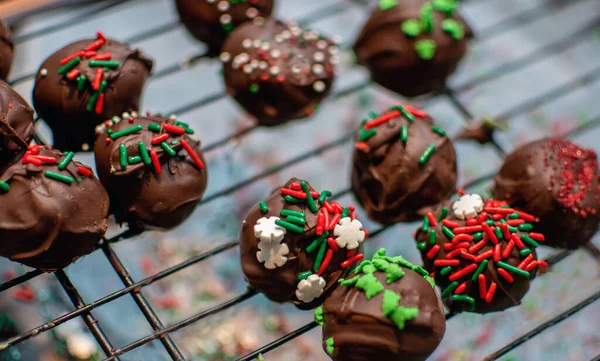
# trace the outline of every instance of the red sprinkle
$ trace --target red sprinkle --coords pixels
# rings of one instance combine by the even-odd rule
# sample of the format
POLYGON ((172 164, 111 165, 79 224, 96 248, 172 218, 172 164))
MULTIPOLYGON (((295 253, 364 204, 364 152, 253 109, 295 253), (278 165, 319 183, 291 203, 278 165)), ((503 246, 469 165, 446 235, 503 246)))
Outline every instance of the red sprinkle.
POLYGON ((370 150, 366 142, 358 142, 354 145, 356 149, 361 151, 365 153, 368 153, 370 150))
POLYGON ((466 233, 475 233, 480 232, 484 229, 479 225, 475 226, 459 227, 453 229, 453 231, 455 234, 466 233))
POLYGON ((494 282, 492 282, 486 295, 485 300, 488 304, 489 303, 492 301, 495 294, 497 288, 497 284, 494 282))
POLYGON ((537 265, 538 267, 539 261, 533 260, 535 261, 530 262, 524 269, 524 270, 529 272, 529 271, 533 270, 537 265))
POLYGON ((42 165, 42 161, 38 159, 31 156, 25 155, 22 159, 22 164, 26 164, 28 163, 33 164, 37 166, 41 166, 42 165))
POLYGON ((457 266, 461 263, 460 262, 459 260, 435 260, 434 263, 435 266, 443 267, 450 266, 457 266))
POLYGON ((112 56, 112 54, 110 53, 106 53, 102 54, 98 54, 94 56, 95 60, 110 60, 112 56))
POLYGON ((451 250, 455 249, 455 248, 454 244, 450 243, 445 243, 443 248, 445 249, 443 250, 451 250))
POLYGON ((336 213, 332 219, 331 217, 329 224, 328 222, 327 230, 333 230, 336 225, 337 225, 341 218, 341 214, 337 213, 336 213))
POLYGON ((100 86, 103 76, 103 68, 98 68, 96 71, 95 77, 92 86, 95 91, 99 90, 100 86))
POLYGON ((80 74, 80 73, 79 69, 75 68, 74 67, 67 75, 67 79, 69 80, 73 80, 79 76, 80 74))
POLYGON ((531 232, 530 234, 529 232, 529 237, 537 241, 545 241, 545 236, 543 234, 539 233, 531 232))
POLYGON ((392 119, 397 117, 401 115, 401 111, 395 110, 380 116, 366 123, 364 126, 365 129, 368 130, 374 127, 376 127, 387 122, 392 119))
POLYGON ((163 134, 156 137, 155 137, 151 140, 151 144, 154 145, 160 144, 161 142, 165 141, 169 138, 169 134, 163 134))
POLYGON ((461 294, 465 291, 467 286, 465 281, 456 288, 455 293, 456 294, 461 294))
POLYGON ((464 252, 460 254, 461 257, 467 260, 472 261, 474 262, 476 257, 473 255, 466 252, 464 252))
POLYGON ((163 124, 162 129, 167 132, 175 134, 180 135, 185 133, 185 129, 182 127, 170 124, 163 124))
POLYGON ((353 220, 357 219, 357 216, 355 212, 352 212, 350 215, 351 220, 353 220))
POLYGON ((458 189, 457 191, 458 195, 463 196, 466 194, 465 190, 461 188, 462 189, 458 189))
POLYGON ((364 255, 362 254, 358 254, 351 257, 351 258, 346 260, 341 263, 341 267, 344 268, 346 268, 351 265, 357 262, 362 260, 364 257, 364 255))
POLYGON ((466 225, 469 226, 476 226, 478 223, 476 218, 471 218, 466 221, 466 225))
POLYGON ((409 105, 403 105, 403 108, 410 113, 415 116, 419 118, 425 118, 428 116, 426 112, 422 110, 416 108, 409 105))
POLYGON ((478 223, 483 223, 487 220, 488 216, 487 212, 483 211, 485 212, 480 213, 480 214, 477 219, 478 223))
POLYGON ((475 257, 475 262, 479 263, 485 259, 492 257, 493 257, 494 252, 493 250, 489 250, 487 251, 482 253, 475 257))
POLYGON ((467 250, 463 248, 459 248, 461 249, 455 249, 455 250, 450 252, 446 254, 446 258, 449 259, 451 259, 463 253, 467 252, 467 250))
POLYGON ((429 251, 427 254, 427 258, 431 259, 435 257, 439 252, 440 248, 439 245, 434 245, 429 251))
POLYGON ((501 246, 500 244, 496 244, 494 248, 493 255, 494 260, 495 262, 499 262, 501 259, 501 246))
POLYGON ((369 232, 365 229, 363 229, 363 231, 366 239, 369 235, 369 232))
POLYGON ((499 220, 504 218, 505 217, 501 214, 493 214, 492 216, 492 220, 496 221, 500 221, 499 220))
POLYGON ((328 201, 324 201, 322 205, 324 206, 329 213, 335 213, 335 211, 331 205, 328 201))
POLYGON ((318 215, 317 218, 316 235, 321 236, 323 233, 325 227, 324 220, 323 211, 321 210, 318 215))
POLYGON ((103 110, 104 103, 104 99, 105 97, 104 93, 100 93, 97 101, 95 106, 95 110, 96 114, 101 114, 103 110))
POLYGON ((91 51, 96 50, 103 46, 106 40, 100 39, 94 42, 86 47, 84 50, 85 51, 91 51))
POLYGON ((354 256, 354 255, 356 251, 356 249, 351 249, 353 250, 348 250, 346 253, 346 257, 350 258, 350 257, 354 256))
POLYGON ((32 157, 36 159, 41 161, 46 164, 55 164, 57 163, 56 158, 48 156, 34 155, 30 157, 32 157))
POLYGON ((453 229, 458 227, 460 226, 459 223, 446 219, 444 219, 441 223, 448 227, 453 229))
POLYGON ((78 57, 82 57, 86 54, 85 53, 84 51, 79 51, 62 59, 60 62, 61 65, 65 65, 66 64, 72 60, 78 57))
POLYGON ((484 210, 486 212, 494 214, 502 214, 507 215, 511 214, 515 212, 515 210, 511 208, 505 208, 489 207, 485 207, 484 210))
POLYGON ((301 199, 306 199, 307 197, 305 193, 301 191, 298 191, 287 188, 281 188, 281 194, 285 195, 289 195, 296 198, 301 199))
POLYGON ((335 240, 331 237, 330 236, 327 240, 328 245, 334 252, 338 252, 339 250, 339 248, 335 240))
POLYGON ((507 281, 510 283, 514 283, 514 279, 512 275, 505 270, 501 268, 497 268, 497 272, 507 281))
POLYGON ((529 254, 517 267, 517 268, 522 269, 524 269, 528 264, 534 260, 534 256, 533 254, 529 254))
POLYGON ((432 212, 428 212, 426 215, 429 221, 430 225, 435 227, 437 225, 437 221, 434 216, 432 212))
POLYGON ((519 249, 521 249, 525 248, 525 246, 521 240, 518 236, 517 234, 512 234, 512 237, 511 237, 515 244, 519 249))
POLYGON ((484 274, 480 274, 478 277, 478 282, 479 286, 480 296, 481 299, 485 299, 486 297, 486 287, 487 289, 486 282, 486 278, 484 274))
POLYGON ((101 31, 97 31, 96 34, 98 39, 103 40, 101 41, 106 41, 106 37, 105 36, 101 31))
POLYGON ((527 222, 531 222, 535 221, 535 217, 532 215, 524 212, 518 211, 519 217, 527 222))
POLYGON ((492 243, 496 244, 500 243, 499 242, 492 228, 484 222, 481 225, 484 231, 492 242, 492 243))
POLYGON ((78 166, 77 169, 80 174, 86 177, 87 177, 91 176, 92 172, 88 169, 82 166, 78 166))
POLYGON ((540 260, 536 261, 538 262, 538 266, 544 268, 548 268, 549 266, 549 265, 546 261, 540 260))
POLYGON ((161 166, 159 162, 158 156, 156 152, 157 151, 152 150, 150 153, 150 154, 154 169, 157 174, 161 174, 162 172, 161 166))
POLYGON ((509 229, 507 224, 501 223, 499 226, 501 229, 505 240, 510 240, 512 237, 509 229))
POLYGON ((450 275, 449 280, 452 281, 459 279, 476 270, 478 266, 477 264, 471 264, 454 273, 450 275))
POLYGON ((205 168, 204 164, 200 158, 196 153, 192 147, 190 146, 186 140, 181 140, 181 143, 183 147, 196 165, 201 170, 205 168))
POLYGON ((107 143, 111 143, 112 139, 110 137, 106 137, 108 138, 105 138, 105 142, 107 143))
POLYGON ((473 241, 473 236, 470 235, 465 233, 461 233, 463 234, 458 234, 452 239, 452 243, 455 244, 464 241, 470 242, 473 241))
POLYGON ((513 240, 511 238, 510 240, 505 247, 502 253, 502 257, 504 258, 508 258, 513 249, 515 244, 513 240))
POLYGON ((521 219, 515 219, 513 220, 508 220, 507 223, 508 225, 513 226, 517 226, 525 223, 525 220, 521 219))
POLYGON ((317 274, 320 275, 324 272, 329 265, 333 256, 333 251, 332 249, 328 249, 326 253, 325 257, 321 265, 317 274))
POLYGON ((456 244, 456 248, 461 248, 465 249, 469 248, 470 244, 469 242, 463 242, 456 244))
POLYGON ((87 58, 91 58, 96 56, 97 54, 97 52, 95 51, 86 51, 85 53, 85 57, 87 58))

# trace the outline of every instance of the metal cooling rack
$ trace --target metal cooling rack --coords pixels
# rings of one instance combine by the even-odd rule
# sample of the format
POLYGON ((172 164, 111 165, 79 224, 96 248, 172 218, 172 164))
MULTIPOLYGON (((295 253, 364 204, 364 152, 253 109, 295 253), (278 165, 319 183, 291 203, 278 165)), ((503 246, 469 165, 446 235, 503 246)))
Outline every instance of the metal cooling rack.
MULTIPOLYGON (((171 333, 232 307, 256 295, 253 290, 249 290, 221 304, 201 311, 168 327, 163 324, 144 295, 142 289, 200 262, 238 246, 238 241, 230 241, 141 280, 134 281, 112 246, 114 242, 133 237, 139 234, 126 230, 116 236, 102 241, 96 252, 103 252, 123 284, 123 288, 90 303, 85 302, 72 282, 64 271, 55 272, 55 276, 75 307, 74 311, 65 314, 13 338, 0 345, 4 349, 12 347, 77 317, 81 317, 107 357, 103 361, 117 360, 128 352, 158 339, 172 360, 184 360, 182 353, 171 337, 171 333), (119 348, 115 348, 103 330, 100 322, 92 315, 92 311, 126 295, 132 297, 154 332, 119 348)), ((459 98, 462 93, 512 72, 516 72, 533 63, 569 48, 589 35, 600 23, 597 17, 593 24, 564 39, 547 45, 527 55, 505 63, 474 79, 439 94, 430 94, 419 99, 424 107, 437 97, 447 97, 466 120, 476 118, 459 98)), ((519 114, 532 110, 536 106, 547 104, 600 78, 600 66, 560 86, 528 100, 500 114, 497 119, 508 122, 519 114)), ((333 141, 263 171, 257 175, 207 196, 200 202, 203 204, 231 194, 249 185, 309 158, 318 156, 328 150, 349 142, 355 131, 349 131, 333 141)), ((527 332, 517 337, 511 342, 485 358, 486 361, 497 360, 513 349, 585 308, 600 298, 600 290, 596 290, 583 300, 527 332)), ((557 1, 545 0, 540 6, 516 14, 510 18, 477 32, 478 41, 509 31, 515 24, 534 21, 539 15, 572 5, 567 2, 556 5, 557 1)), ((141 0, 105 1, 100 7, 81 12, 65 21, 47 26, 19 36, 14 40, 17 44, 50 33, 65 29, 128 1, 143 6, 141 0)), ((298 19, 300 24, 305 25, 340 13, 350 6, 361 6, 367 11, 368 0, 353 0, 334 3, 298 19)), ((252 360, 317 327, 314 321, 242 357, 238 361, 252 360)), ((187 69, 206 57, 205 51, 157 71, 152 78, 160 78, 187 69)), ((213 103, 227 95, 218 91, 186 104, 182 105, 166 113, 185 113, 213 103)), ((180 27, 179 21, 174 21, 124 39, 127 42, 139 42, 180 27)), ((205 146, 204 152, 221 147, 254 131, 257 126, 248 126, 205 146)), ((41 275, 40 271, 34 270, 0 284, 0 293, 19 286, 41 275)), ((368 80, 334 92, 327 101, 360 91, 371 84, 368 80)), ((595 117, 567 133, 565 137, 573 137, 600 125, 600 117, 595 117)), ((553 266, 568 256, 574 251, 558 251, 546 260, 553 266)), ((494 174, 486 174, 462 186, 468 189, 490 180, 494 174)), ((26 74, 14 79, 10 84, 17 85, 32 79, 34 74, 26 74)), ((600 262, 600 251, 591 243, 584 247, 600 262)), ((505 149, 495 141, 493 146, 499 155, 505 155, 505 149)), ((370 232, 372 238, 391 228, 383 227, 370 232)), ((349 188, 337 193, 336 198, 348 194, 349 188)), ((341 46, 347 50, 351 43, 346 43, 341 46)), ((592 360, 600 361, 600 354, 592 360)), ((451 314, 448 318, 459 316, 451 314)))

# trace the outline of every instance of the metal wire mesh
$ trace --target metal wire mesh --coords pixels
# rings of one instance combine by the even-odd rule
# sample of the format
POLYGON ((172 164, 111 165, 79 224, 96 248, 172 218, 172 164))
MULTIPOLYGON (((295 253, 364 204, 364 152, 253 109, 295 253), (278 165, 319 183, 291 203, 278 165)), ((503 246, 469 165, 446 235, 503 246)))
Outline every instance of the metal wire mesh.
MULTIPOLYGON (((174 332, 201 320, 230 308, 256 295, 251 289, 211 308, 200 311, 187 318, 169 326, 165 327, 142 292, 143 288, 169 277, 191 266, 238 246, 238 240, 230 241, 138 281, 134 280, 112 246, 115 242, 137 236, 137 232, 126 230, 120 234, 102 241, 97 251, 104 254, 123 284, 123 288, 87 304, 64 271, 55 272, 55 276, 75 307, 72 311, 6 341, 2 346, 9 348, 50 330, 74 318, 81 317, 100 346, 106 357, 103 361, 120 360, 121 355, 158 339, 172 360, 184 360, 183 354, 170 335, 174 332), (96 309, 128 294, 132 297, 154 332, 119 348, 115 348, 92 313, 96 309)), ((594 23, 570 36, 542 47, 534 52, 505 63, 482 75, 439 94, 431 94, 422 98, 423 107, 437 97, 446 96, 466 119, 474 119, 473 115, 461 101, 459 95, 475 87, 492 81, 508 73, 515 72, 534 62, 566 49, 586 37, 600 22, 598 18, 594 23)), ((264 170, 256 175, 218 191, 204 198, 200 203, 204 204, 231 194, 270 175, 275 174, 308 158, 319 156, 328 150, 350 142, 354 133, 353 129, 333 141, 292 158, 282 163, 264 170)), ((600 66, 558 87, 525 101, 499 114, 496 118, 508 122, 517 115, 530 110, 536 106, 549 103, 562 96, 594 81, 600 77, 600 66)), ((518 337, 508 344, 485 358, 485 360, 496 360, 518 346, 583 309, 600 298, 600 291, 596 291, 578 303, 518 337)), ((72 19, 24 34, 15 39, 17 44, 53 32, 68 28, 72 24, 83 21, 126 1, 107 1, 99 8, 80 13, 72 19)), ((510 30, 516 24, 534 20, 551 7, 547 4, 543 4, 489 27, 478 33, 479 41, 510 30)), ((350 6, 367 6, 368 2, 355 0, 351 2, 338 2, 297 19, 302 26, 340 13, 350 6)), ((242 357, 238 361, 252 360, 317 327, 316 322, 311 322, 242 357)), ((226 96, 224 92, 217 91, 172 109, 169 113, 185 113, 213 103, 226 96)), ((206 57, 207 52, 200 52, 178 63, 165 67, 152 75, 154 79, 165 77, 188 68, 206 57)), ((233 132, 203 147, 207 151, 219 148, 254 131, 257 127, 253 125, 233 132)), ((177 20, 127 38, 125 42, 139 42, 181 26, 177 20)), ((0 292, 4 292, 40 276, 41 272, 34 270, 0 284, 0 292)), ((370 85, 368 80, 336 91, 329 97, 328 101, 360 91, 370 85)), ((600 117, 596 117, 565 134, 568 138, 600 125, 600 117)), ((553 265, 565 259, 573 251, 560 251, 548 258, 547 263, 553 265)), ((490 179, 494 174, 488 174, 463 185, 467 189, 490 179)), ((32 79, 35 74, 26 74, 14 79, 11 83, 15 85, 32 79)), ((585 248, 599 260, 600 251, 591 243, 585 248)), ((374 237, 386 231, 391 227, 382 227, 370 233, 374 237)), ((506 155, 503 147, 494 141, 494 147, 500 155, 506 155)), ((337 193, 336 198, 350 193, 349 188, 337 193)), ((346 43, 341 46, 347 50, 350 44, 346 43)), ((599 355, 592 360, 600 360, 599 355)), ((447 315, 448 319, 456 315, 447 315)))

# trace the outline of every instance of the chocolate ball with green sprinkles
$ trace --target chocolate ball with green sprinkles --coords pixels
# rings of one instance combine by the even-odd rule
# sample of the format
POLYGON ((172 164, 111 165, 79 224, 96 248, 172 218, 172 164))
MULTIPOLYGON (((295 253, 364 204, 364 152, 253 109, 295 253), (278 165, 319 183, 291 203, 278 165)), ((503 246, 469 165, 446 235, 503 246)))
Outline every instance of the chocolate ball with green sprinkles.
POLYGON ((444 309, 442 302, 427 271, 406 261, 400 256, 394 257, 386 256, 386 249, 380 249, 371 260, 364 261, 345 279, 339 281, 340 285, 315 312, 315 321, 323 327, 323 349, 335 361, 358 361, 369 360, 392 361, 424 361, 431 355, 440 343, 445 332, 446 324, 444 309))
POLYGON ((471 28, 457 12, 458 0, 379 0, 379 6, 373 10, 372 14, 356 40, 354 48, 359 63, 368 68, 374 81, 391 90, 406 96, 416 96, 432 91, 443 91, 446 87, 446 80, 454 71, 467 50, 468 42, 473 36, 471 28))
POLYGON ((8 167, 0 176, 0 255, 23 264, 46 271, 53 271, 64 268, 79 258, 92 252, 106 231, 109 203, 107 192, 92 172, 91 168, 73 160, 74 153, 62 153, 49 147, 33 145, 28 148, 22 159, 8 167))
POLYGON ((276 302, 291 302, 301 309, 311 309, 322 303, 325 298, 335 287, 339 278, 365 257, 359 250, 368 233, 357 218, 353 207, 344 207, 328 198, 333 194, 329 191, 316 192, 306 181, 293 178, 282 187, 275 190, 265 199, 251 209, 243 222, 240 238, 241 266, 246 278, 251 287, 276 302))
POLYGON ((207 170, 199 142, 189 137, 195 133, 187 123, 179 121, 175 115, 168 117, 147 113, 143 116, 133 112, 116 116, 95 128, 98 135, 94 149, 98 174, 101 181, 107 189, 111 200, 111 210, 118 223, 127 223, 131 229, 171 229, 182 223, 193 212, 205 191, 207 184, 207 170))
POLYGON ((442 207, 439 211, 427 213, 415 236, 425 266, 442 290, 442 297, 452 311, 459 312, 464 310, 479 313, 501 311, 520 304, 539 268, 545 268, 549 264, 536 258, 536 249, 545 239, 544 235, 535 231, 536 223, 535 216, 511 207, 506 202, 490 199, 486 201, 478 194, 466 194, 459 189, 460 198, 452 203, 452 207, 442 207))
POLYGON ((124 112, 138 109, 142 91, 154 64, 138 50, 131 49, 128 45, 106 37, 99 31, 95 39, 87 39, 74 42, 57 51, 44 61, 36 75, 33 93, 33 105, 38 114, 53 130, 54 148, 75 151, 87 151, 92 147, 95 140, 94 128, 107 119, 124 112))
POLYGON ((370 218, 383 224, 417 220, 449 198, 456 191, 457 168, 456 155, 452 142, 427 113, 408 105, 392 106, 381 114, 374 113, 362 124, 357 135, 353 157, 353 165, 351 179, 353 193, 366 211, 370 218))

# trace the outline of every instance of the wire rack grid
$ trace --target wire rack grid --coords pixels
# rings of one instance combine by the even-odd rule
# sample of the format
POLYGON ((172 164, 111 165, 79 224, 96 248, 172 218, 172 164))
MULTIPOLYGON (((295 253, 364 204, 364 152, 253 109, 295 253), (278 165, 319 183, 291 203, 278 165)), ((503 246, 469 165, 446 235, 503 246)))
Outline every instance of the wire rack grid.
MULTIPOLYGON (((478 56, 489 56, 480 60, 471 54, 446 91, 417 98, 416 102, 426 109, 444 109, 460 121, 447 125, 456 129, 460 124, 490 112, 495 118, 513 125, 511 132, 522 132, 523 118, 535 112, 549 112, 552 116, 565 114, 564 108, 552 109, 553 104, 562 103, 574 94, 599 89, 600 66, 596 64, 579 64, 576 59, 581 55, 600 54, 597 31, 600 20, 600 9, 594 1, 559 1, 547 0, 515 1, 514 8, 504 9, 504 1, 497 0, 467 1, 462 2, 469 19, 476 23, 478 56), (510 54, 499 54, 493 49, 509 44, 524 33, 545 29, 551 23, 561 23, 563 31, 535 38, 537 43, 516 46, 510 54), (551 62, 566 56, 577 70, 567 74, 556 74, 558 80, 545 82, 545 70, 553 70, 551 62), (523 76, 529 81, 541 82, 535 91, 516 89, 513 94, 496 93, 508 82, 513 82, 523 76), (503 7, 503 16, 477 22, 477 16, 503 7), (486 94, 502 98, 496 102, 482 101, 486 94), (461 71, 477 65, 476 72, 461 71)), ((142 289, 238 246, 237 240, 228 241, 158 272, 136 281, 115 249, 115 242, 140 236, 134 232, 125 230, 103 240, 96 251, 103 253, 122 283, 122 287, 91 302, 85 302, 67 271, 57 271, 55 276, 74 306, 74 310, 8 340, 0 345, 4 349, 9 349, 73 319, 81 317, 105 354, 105 360, 120 360, 131 351, 158 340, 171 360, 184 360, 184 353, 172 337, 175 332, 233 307, 257 295, 250 289, 212 307, 195 312, 189 317, 165 326, 142 289), (131 296, 153 332, 119 347, 115 346, 92 311, 126 296, 131 296)), ((215 113, 208 110, 216 104, 227 100, 216 74, 217 62, 206 58, 207 52, 200 43, 172 50, 167 44, 170 38, 183 36, 179 20, 172 16, 167 19, 113 29, 114 36, 144 49, 159 42, 165 46, 164 52, 174 55, 159 63, 151 81, 154 85, 145 96, 144 103, 165 112, 193 117, 200 112, 215 113), (163 102, 161 94, 167 89, 178 92, 177 85, 184 76, 209 82, 198 94, 185 87, 185 94, 177 104, 163 102)), ((136 12, 151 14, 164 7, 168 0, 121 0, 107 1, 68 12, 56 22, 41 25, 18 35, 15 40, 18 50, 35 42, 38 47, 46 36, 73 34, 84 28, 89 29, 105 16, 119 21, 136 12)), ((204 205, 235 195, 261 181, 283 173, 312 158, 326 157, 327 153, 349 145, 353 137, 355 127, 362 114, 353 114, 356 118, 352 124, 338 122, 331 128, 336 130, 330 138, 309 149, 294 150, 290 156, 262 166, 252 172, 244 172, 240 177, 214 187, 199 204, 204 205)), ((368 13, 369 2, 365 0, 306 1, 305 7, 283 0, 283 9, 294 9, 295 18, 301 25, 324 29, 346 17, 357 21, 354 27, 341 37, 342 48, 348 51, 353 37, 368 13)), ((497 360, 527 341, 587 307, 600 298, 600 289, 597 277, 586 296, 541 323, 514 337, 512 341, 487 356, 484 360, 497 360)), ((260 142, 272 133, 263 134, 251 121, 220 127, 215 125, 205 126, 208 139, 203 151, 217 153, 245 142, 260 142)), ((349 61, 343 67, 335 90, 325 103, 331 104, 371 89, 383 94, 382 99, 398 99, 373 86, 363 70, 349 61)), ((466 189, 481 188, 490 180, 501 159, 514 145, 510 136, 502 135, 482 153, 497 160, 462 182, 466 189)), ((596 106, 591 112, 553 133, 579 139, 600 126, 600 109, 596 106)), ((311 322, 251 352, 239 357, 238 361, 254 359, 316 328, 316 323, 311 322)), ((36 63, 15 74, 10 84, 25 94, 31 87, 36 63)), ((0 284, 0 292, 5 292, 39 277, 41 272, 33 270, 0 284)), ((569 257, 574 251, 550 252, 547 258, 548 264, 555 265, 569 257)), ((375 227, 370 235, 374 239, 399 227, 375 227)), ((591 242, 583 248, 600 263, 600 250, 591 242)), ((549 132, 546 123, 528 133, 529 138, 549 132)), ((349 197, 349 189, 345 180, 336 193, 337 198, 349 197)), ((478 148, 466 147, 462 152, 479 152, 478 148)), ((43 126, 37 140, 44 141, 43 126)), ((39 50, 41 59, 46 51, 42 45, 39 50)), ((283 17, 289 18, 289 14, 282 10, 283 17)))

